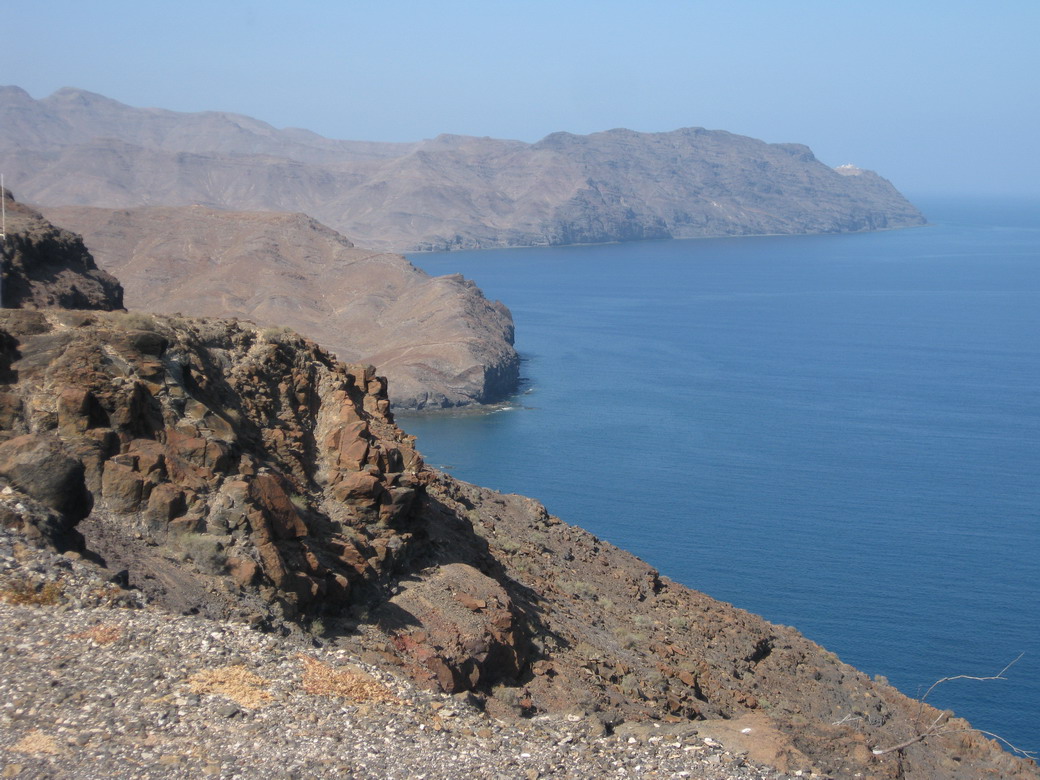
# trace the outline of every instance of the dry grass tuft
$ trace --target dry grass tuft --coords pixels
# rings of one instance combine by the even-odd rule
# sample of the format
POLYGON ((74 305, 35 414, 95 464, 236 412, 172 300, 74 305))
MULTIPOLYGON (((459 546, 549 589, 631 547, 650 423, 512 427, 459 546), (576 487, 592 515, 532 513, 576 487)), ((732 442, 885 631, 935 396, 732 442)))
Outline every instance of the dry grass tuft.
POLYGON ((122 637, 123 633, 122 629, 118 626, 109 624, 107 625, 99 624, 79 632, 69 635, 69 639, 88 639, 100 645, 113 643, 122 637))
POLYGON ((241 706, 251 709, 260 708, 270 703, 274 697, 266 690, 268 681, 248 671, 245 666, 238 665, 200 671, 187 680, 193 692, 219 694, 231 699, 241 706))
POLYGON ((380 682, 360 669, 349 667, 337 669, 313 658, 303 655, 298 656, 304 667, 303 682, 304 689, 308 694, 347 698, 359 702, 385 702, 398 701, 396 697, 380 682))
POLYGON ((57 582, 47 582, 38 587, 28 580, 20 579, 10 579, 0 585, 0 601, 17 606, 47 606, 56 604, 62 601, 64 594, 64 588, 57 582))
POLYGON ((30 733, 8 749, 13 752, 29 753, 34 754, 48 754, 55 755, 59 754, 61 750, 54 738, 38 730, 30 733))

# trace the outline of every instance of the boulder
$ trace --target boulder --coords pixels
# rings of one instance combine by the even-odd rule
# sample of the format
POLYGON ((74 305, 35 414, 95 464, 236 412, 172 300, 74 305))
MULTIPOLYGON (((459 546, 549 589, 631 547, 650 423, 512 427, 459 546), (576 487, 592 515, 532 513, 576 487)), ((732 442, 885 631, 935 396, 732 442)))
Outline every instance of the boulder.
POLYGON ((511 600, 502 585, 468 564, 454 563, 441 566, 415 582, 408 582, 377 614, 380 625, 394 634, 394 646, 418 666, 426 670, 429 680, 442 690, 449 693, 488 688, 497 683, 515 681, 526 660, 527 653, 511 600))
POLYGON ((84 477, 85 470, 82 462, 69 456, 57 438, 44 434, 26 434, 9 440, 0 444, 0 476, 38 501, 62 514, 72 526, 89 514, 93 505, 93 498, 86 488, 84 477))

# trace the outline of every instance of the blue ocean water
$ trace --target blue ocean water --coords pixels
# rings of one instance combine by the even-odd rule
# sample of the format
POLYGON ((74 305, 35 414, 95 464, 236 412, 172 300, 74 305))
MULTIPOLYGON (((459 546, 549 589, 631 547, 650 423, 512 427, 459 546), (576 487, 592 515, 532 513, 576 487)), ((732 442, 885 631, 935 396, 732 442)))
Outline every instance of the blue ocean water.
POLYGON ((882 675, 911 696, 950 674, 992 675, 1023 653, 1002 682, 955 681, 941 686, 928 699, 1023 747, 1040 750, 1040 326, 1040 202, 923 200, 931 227, 869 234, 649 242, 615 245, 415 255, 411 261, 433 274, 461 272, 513 310, 526 385, 506 409, 492 413, 400 418, 429 461, 470 482, 537 497, 552 512, 639 555, 677 581, 801 631, 862 670, 882 675))

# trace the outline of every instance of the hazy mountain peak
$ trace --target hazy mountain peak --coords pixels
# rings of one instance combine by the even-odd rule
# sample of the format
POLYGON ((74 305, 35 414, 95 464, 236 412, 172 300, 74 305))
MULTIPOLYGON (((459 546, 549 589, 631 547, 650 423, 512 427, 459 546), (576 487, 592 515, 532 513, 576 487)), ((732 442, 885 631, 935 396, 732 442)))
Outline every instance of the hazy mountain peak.
POLYGON ((278 130, 259 120, 220 112, 186 113, 133 108, 86 91, 66 88, 39 102, 20 92, 0 92, 0 111, 6 128, 0 143, 0 162, 12 183, 31 201, 116 207, 202 203, 222 209, 305 212, 368 247, 401 251, 535 245, 731 235, 844 232, 923 224, 923 217, 885 179, 835 170, 819 162, 804 144, 774 144, 718 130, 690 127, 662 133, 643 133, 623 128, 585 135, 556 131, 534 144, 447 133, 415 144, 340 141, 299 130, 278 130), (108 137, 133 147, 106 145, 108 137))

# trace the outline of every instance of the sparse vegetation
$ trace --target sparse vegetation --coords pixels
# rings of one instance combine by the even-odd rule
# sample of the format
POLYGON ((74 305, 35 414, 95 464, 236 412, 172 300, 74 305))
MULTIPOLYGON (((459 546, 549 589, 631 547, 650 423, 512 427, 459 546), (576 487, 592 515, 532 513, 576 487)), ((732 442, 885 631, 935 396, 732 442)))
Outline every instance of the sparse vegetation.
POLYGON ((581 581, 565 581, 560 584, 560 589, 572 596, 582 598, 595 598, 597 595, 597 590, 594 586, 587 582, 581 581))
POLYGON ((298 656, 304 668, 302 683, 305 692, 314 695, 346 698, 356 702, 388 702, 398 700, 382 683, 358 668, 346 668, 338 669, 306 655, 298 656))
POLYGON ((689 620, 684 616, 677 616, 670 617, 669 622, 670 627, 677 631, 685 633, 690 627, 689 620))
POLYGON ((269 342, 280 344, 292 343, 298 340, 298 334, 291 328, 283 326, 271 327, 263 328, 260 332, 261 337, 269 342))
POLYGON ((146 330, 150 331, 155 329, 157 324, 153 315, 144 312, 130 311, 125 313, 119 313, 115 315, 121 319, 121 325, 127 329, 140 330, 146 330))
POLYGON ((71 634, 68 638, 75 639, 87 639, 101 645, 105 644, 109 644, 119 640, 123 634, 122 630, 118 625, 104 624, 98 624, 82 631, 71 634))
POLYGON ((629 632, 617 637, 624 648, 632 650, 646 645, 647 639, 645 635, 633 632, 629 632))
POLYGON ((508 554, 514 554, 520 551, 520 545, 515 541, 511 539, 503 539, 499 541, 499 546, 502 551, 508 554))
POLYGON ((202 572, 209 574, 219 574, 223 572, 226 560, 223 550, 223 538, 210 534, 184 533, 175 537, 175 544, 185 555, 191 559, 202 572))
POLYGON ((62 751, 57 742, 52 736, 48 735, 41 731, 37 730, 27 735, 15 744, 9 748, 10 751, 19 753, 38 754, 59 755, 62 751))
POLYGON ((627 674, 622 679, 620 685, 621 691, 628 695, 635 696, 641 696, 640 683, 639 678, 634 674, 627 674))
POLYGON ((26 579, 12 579, 0 584, 0 601, 17 606, 48 606, 60 603, 64 597, 64 588, 59 582, 34 583, 26 579))
POLYGON ((201 671, 187 679, 192 692, 210 694, 219 694, 231 699, 241 706, 251 709, 257 709, 267 705, 273 700, 273 696, 267 691, 268 681, 249 671, 242 664, 201 671))

